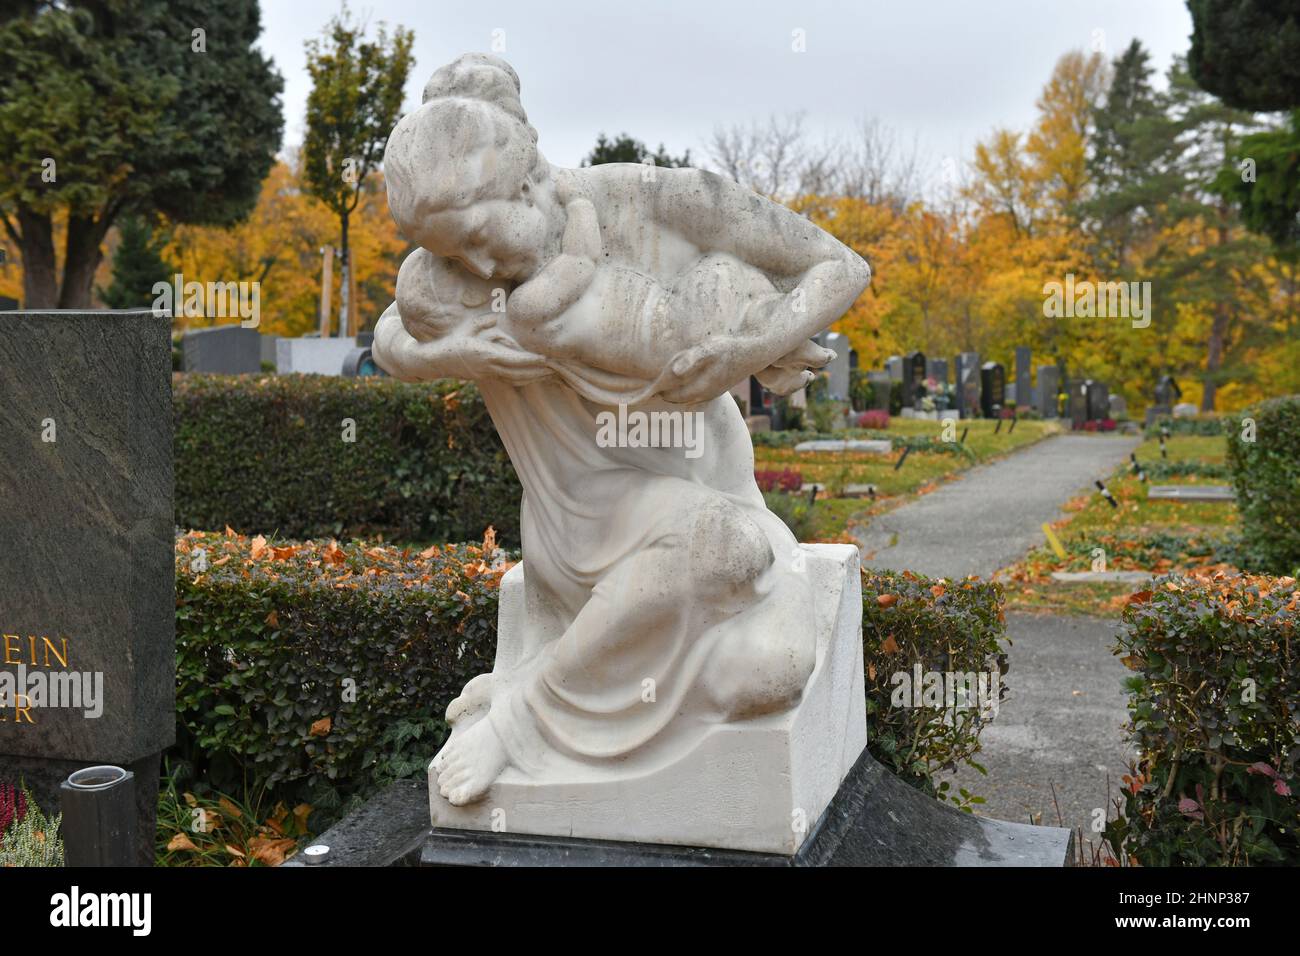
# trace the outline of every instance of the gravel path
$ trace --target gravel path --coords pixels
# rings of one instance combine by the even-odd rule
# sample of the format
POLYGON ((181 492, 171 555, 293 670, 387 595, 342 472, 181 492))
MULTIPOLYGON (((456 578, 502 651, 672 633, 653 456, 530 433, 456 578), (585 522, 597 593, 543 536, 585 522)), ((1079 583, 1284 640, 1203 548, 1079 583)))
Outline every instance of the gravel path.
POLYGON ((1123 679, 1129 672, 1110 651, 1117 621, 1092 618, 1009 613, 1007 633, 1012 642, 1007 680, 1008 696, 981 737, 984 749, 976 759, 988 769, 987 777, 967 766, 947 778, 987 800, 975 812, 998 819, 1083 828, 1085 838, 1097 839, 1090 829, 1095 808, 1108 808, 1132 757, 1123 729, 1127 716, 1123 679))
MULTIPOLYGON (((1010 613, 1007 623, 1011 643, 1007 699, 981 737, 984 749, 977 758, 988 770, 987 777, 966 766, 947 778, 987 800, 975 812, 998 819, 1082 828, 1085 838, 1097 839, 1090 827, 1097 809, 1107 809, 1131 758, 1123 730, 1126 696, 1121 684, 1127 672, 1110 651, 1117 622, 1092 618, 1010 613)), ((1031 547, 1043 541, 1041 524, 1058 519, 1063 503, 1112 473, 1140 443, 1138 438, 1064 435, 1050 438, 994 462, 977 467, 931 493, 878 517, 857 532, 865 566, 909 570, 936 577, 959 578, 972 574, 986 577, 1022 558, 1031 547)))
POLYGON ((933 577, 959 578, 974 574, 985 577, 1023 557, 1032 545, 1042 542, 1041 524, 1059 518, 1062 505, 1071 497, 1089 488, 1095 480, 1107 478, 1139 444, 1139 438, 1064 435, 1048 438, 997 461, 976 467, 924 496, 873 519, 868 527, 856 529, 865 565, 879 568, 908 569, 933 577))

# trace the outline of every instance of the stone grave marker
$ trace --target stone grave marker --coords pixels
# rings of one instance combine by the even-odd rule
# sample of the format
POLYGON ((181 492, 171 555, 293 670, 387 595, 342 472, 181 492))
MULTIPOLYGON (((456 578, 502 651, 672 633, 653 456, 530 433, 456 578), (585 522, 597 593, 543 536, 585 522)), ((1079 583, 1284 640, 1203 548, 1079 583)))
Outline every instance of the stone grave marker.
POLYGON ((72 771, 99 764, 114 764, 135 773, 141 862, 152 861, 161 751, 173 742, 175 729, 174 554, 170 316, 134 311, 12 312, 0 317, 0 475, 0 683, 0 781, 24 780, 46 812, 59 812, 59 785, 72 771))
POLYGON ((233 324, 188 331, 182 337, 183 367, 185 371, 224 374, 254 374, 261 371, 262 351, 262 336, 254 329, 233 324))
POLYGON ((1087 380, 1086 385, 1087 393, 1087 416, 1089 420, 1102 420, 1110 417, 1109 387, 1106 383, 1093 380, 1087 380))
POLYGON ((1000 410, 1006 406, 1006 399, 1005 390, 1006 386, 1004 366, 996 362, 987 362, 980 368, 980 378, 981 398, 980 405, 983 416, 987 418, 995 418, 1000 414, 1000 410))
POLYGON ((824 332, 814 338, 821 345, 836 352, 836 357, 824 370, 829 376, 827 397, 837 401, 845 401, 849 399, 850 385, 850 350, 847 336, 833 332, 824 332))
POLYGON ((884 371, 869 371, 868 376, 868 382, 872 385, 873 409, 889 412, 890 407, 890 395, 893 379, 889 373, 884 371))
POLYGON ((980 398, 981 378, 978 352, 962 352, 955 358, 957 408, 963 418, 979 417, 980 412, 980 398))
POLYGON ((1148 499, 1203 502, 1229 502, 1235 500, 1235 491, 1231 486, 1219 485, 1151 485, 1148 490, 1148 499))
POLYGON ((949 383, 948 368, 948 363, 946 359, 940 358, 927 359, 927 377, 933 379, 941 386, 945 386, 949 383))
POLYGON ((1031 404, 1032 376, 1032 368, 1031 364, 1032 352, 1029 347, 1016 347, 1014 351, 1015 367, 1015 402, 1019 410, 1031 404))
POLYGON ((1036 395, 1040 415, 1045 418, 1053 418, 1058 417, 1058 404, 1057 400, 1060 385, 1059 376, 1059 368, 1055 365, 1040 365, 1037 372, 1038 380, 1036 395))
POLYGON ((1071 381, 1069 388, 1069 414, 1074 428, 1082 428, 1087 419, 1087 403, 1086 382, 1082 380, 1071 381))
POLYGON ((903 403, 904 407, 915 406, 920 397, 919 393, 924 386, 927 369, 926 356, 918 350, 907 354, 904 359, 904 394, 903 403))

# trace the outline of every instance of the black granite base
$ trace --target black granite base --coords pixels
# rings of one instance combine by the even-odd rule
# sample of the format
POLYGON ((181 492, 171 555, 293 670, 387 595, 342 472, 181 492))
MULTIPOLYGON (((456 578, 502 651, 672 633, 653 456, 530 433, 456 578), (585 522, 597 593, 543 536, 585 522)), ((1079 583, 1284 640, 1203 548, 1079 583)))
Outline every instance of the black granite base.
POLYGON ((1073 834, 1069 830, 996 821, 960 812, 903 783, 864 751, 796 856, 693 847, 429 828, 427 787, 417 780, 398 783, 318 839, 332 848, 327 865, 530 866, 1067 866, 1073 855, 1073 834))

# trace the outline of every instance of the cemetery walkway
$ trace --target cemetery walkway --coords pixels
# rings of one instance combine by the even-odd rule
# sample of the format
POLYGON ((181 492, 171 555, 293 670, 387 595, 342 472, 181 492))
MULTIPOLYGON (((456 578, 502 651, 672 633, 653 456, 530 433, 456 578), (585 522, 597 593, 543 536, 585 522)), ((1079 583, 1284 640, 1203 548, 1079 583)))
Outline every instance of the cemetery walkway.
POLYGON ((914 571, 931 577, 960 578, 973 574, 985 577, 1023 557, 1031 547, 1044 541, 1040 525, 1060 518, 1062 505, 1073 496, 1087 490, 1095 480, 1107 478, 1141 442, 1137 437, 1104 437, 1092 435, 1064 435, 1048 438, 993 462, 973 468, 934 491, 872 519, 869 526, 855 529, 866 567, 914 571))
MULTIPOLYGON (((1084 839, 1098 840, 1089 828, 1097 809, 1108 809, 1130 757, 1123 730, 1127 712, 1122 682, 1127 672, 1110 651, 1116 623, 1109 619, 1009 613, 1007 635, 1010 639, 1007 699, 981 737, 983 749, 977 758, 989 772, 985 777, 969 766, 943 778, 986 799, 975 812, 998 819, 1082 828, 1084 839)), ((961 478, 877 518, 858 532, 865 566, 896 569, 908 568, 927 575, 954 578, 975 574, 986 577, 1023 557, 1032 546, 1043 542, 1042 524, 1060 517, 1060 508, 1070 497, 1089 490, 1095 480, 1107 478, 1140 443, 1137 438, 1064 435, 1052 438, 965 473, 961 478)))

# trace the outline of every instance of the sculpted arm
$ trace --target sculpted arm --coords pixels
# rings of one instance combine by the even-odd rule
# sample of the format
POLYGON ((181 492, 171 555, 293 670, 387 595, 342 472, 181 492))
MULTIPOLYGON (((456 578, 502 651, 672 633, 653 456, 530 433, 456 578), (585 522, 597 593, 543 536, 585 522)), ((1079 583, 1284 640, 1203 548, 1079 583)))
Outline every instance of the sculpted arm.
POLYGON ((446 377, 464 378, 469 380, 496 379, 518 386, 553 374, 543 357, 523 350, 505 333, 482 323, 427 342, 418 341, 404 329, 396 301, 385 310, 376 326, 372 355, 378 364, 393 377, 406 381, 423 381, 446 377))

